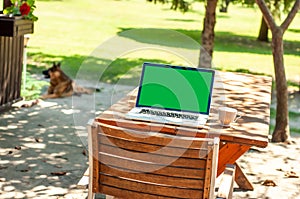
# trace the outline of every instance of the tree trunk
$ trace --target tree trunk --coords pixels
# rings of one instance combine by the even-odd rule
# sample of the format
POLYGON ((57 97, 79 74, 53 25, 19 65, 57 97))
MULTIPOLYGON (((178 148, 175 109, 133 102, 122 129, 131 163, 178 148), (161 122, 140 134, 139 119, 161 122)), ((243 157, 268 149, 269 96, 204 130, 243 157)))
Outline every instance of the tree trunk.
POLYGON ((286 18, 280 26, 277 26, 273 16, 272 15, 264 0, 255 0, 261 10, 270 30, 272 31, 272 49, 274 65, 275 72, 276 90, 277 104, 276 119, 276 123, 274 131, 272 137, 272 142, 284 142, 289 138, 290 134, 289 130, 288 99, 288 93, 285 72, 284 64, 283 59, 283 35, 298 12, 300 8, 300 0, 296 0, 291 10, 288 14, 286 18))
POLYGON ((266 42, 270 41, 268 39, 268 30, 269 30, 266 22, 263 16, 262 17, 261 24, 259 34, 257 39, 260 41, 266 42))
POLYGON ((222 0, 221 2, 221 6, 219 11, 222 12, 227 13, 228 12, 228 8, 230 1, 231 0, 222 0))
POLYGON ((286 79, 284 63, 283 58, 283 32, 280 27, 276 27, 276 29, 272 33, 272 49, 275 73, 276 90, 277 94, 276 93, 277 100, 276 123, 272 138, 272 142, 284 142, 289 138, 290 134, 289 128, 288 105, 288 92, 286 79))
POLYGON ((199 67, 210 68, 211 68, 211 63, 214 45, 214 29, 216 22, 216 13, 215 15, 217 4, 217 0, 208 0, 206 1, 205 10, 206 8, 205 16, 203 24, 202 39, 202 47, 200 50, 199 67))

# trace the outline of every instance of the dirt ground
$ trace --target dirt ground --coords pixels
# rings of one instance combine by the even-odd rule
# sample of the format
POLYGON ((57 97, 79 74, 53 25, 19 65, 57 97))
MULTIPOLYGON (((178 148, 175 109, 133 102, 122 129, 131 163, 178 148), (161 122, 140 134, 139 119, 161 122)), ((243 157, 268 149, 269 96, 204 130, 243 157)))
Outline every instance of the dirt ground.
MULTIPOLYGON (((84 173, 88 166, 86 152, 86 131, 85 127, 88 120, 99 114, 108 107, 127 93, 133 87, 120 87, 116 88, 111 85, 104 84, 99 86, 102 90, 94 95, 85 95, 68 98, 43 101, 36 105, 30 108, 13 108, 0 114, 0 198, 72 198, 77 199, 86 198, 87 194, 87 190, 77 188, 76 185, 84 173)), ((293 135, 291 144, 270 143, 266 149, 253 148, 238 160, 240 165, 254 186, 254 191, 240 191, 236 186, 233 196, 235 198, 252 198, 293 199, 300 198, 300 137, 293 135), (273 186, 265 186, 266 180, 273 186)), ((98 194, 98 198, 104 197, 98 194)))

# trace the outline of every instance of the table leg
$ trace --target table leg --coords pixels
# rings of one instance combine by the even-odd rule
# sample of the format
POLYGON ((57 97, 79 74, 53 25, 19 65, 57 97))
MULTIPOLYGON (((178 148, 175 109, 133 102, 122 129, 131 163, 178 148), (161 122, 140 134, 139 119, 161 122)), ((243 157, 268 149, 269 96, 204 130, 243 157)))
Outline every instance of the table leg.
POLYGON ((235 180, 239 187, 240 188, 244 190, 253 190, 253 186, 252 185, 249 181, 246 176, 241 169, 236 163, 236 162, 239 158, 240 157, 250 149, 250 146, 232 143, 226 143, 222 145, 220 145, 219 156, 218 167, 217 176, 221 175, 221 173, 225 170, 226 164, 236 164, 236 169, 235 180))
POLYGON ((236 167, 235 176, 235 181, 238 185, 240 189, 246 190, 250 190, 253 191, 254 189, 252 185, 249 181, 246 176, 243 172, 240 167, 237 163, 235 163, 236 167))

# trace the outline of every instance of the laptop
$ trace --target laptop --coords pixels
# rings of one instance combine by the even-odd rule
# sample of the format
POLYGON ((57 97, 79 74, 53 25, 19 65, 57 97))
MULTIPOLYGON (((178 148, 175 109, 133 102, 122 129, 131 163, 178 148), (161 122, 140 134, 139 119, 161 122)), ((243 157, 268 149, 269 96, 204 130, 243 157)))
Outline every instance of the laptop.
POLYGON ((135 107, 128 112, 125 117, 128 119, 138 120, 177 125, 182 126, 201 127, 206 123, 209 116, 212 95, 215 71, 210 69, 195 68, 153 63, 144 63, 143 66, 135 107))

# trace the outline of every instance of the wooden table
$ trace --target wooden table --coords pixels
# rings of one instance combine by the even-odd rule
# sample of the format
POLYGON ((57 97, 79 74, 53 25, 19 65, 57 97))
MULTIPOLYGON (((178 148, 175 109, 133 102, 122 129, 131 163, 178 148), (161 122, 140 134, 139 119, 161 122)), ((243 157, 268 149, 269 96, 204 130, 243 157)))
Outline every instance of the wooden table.
POLYGON ((134 106, 137 93, 137 89, 134 90, 99 116, 94 119, 98 122, 118 126, 126 128, 147 131, 151 131, 182 136, 211 137, 220 137, 221 142, 219 152, 219 158, 217 175, 219 176, 224 170, 226 164, 236 164, 236 175, 235 180, 241 189, 253 190, 253 186, 248 180, 236 162, 237 160, 253 146, 260 147, 266 147, 268 143, 269 122, 272 78, 270 77, 227 72, 216 72, 213 94, 210 116, 208 121, 204 128, 199 129, 195 128, 183 127, 172 125, 162 124, 140 121, 129 120, 125 118, 125 114, 134 106), (242 118, 228 128, 223 127, 219 124, 218 117, 218 107, 225 106, 236 108, 242 114, 242 118))

